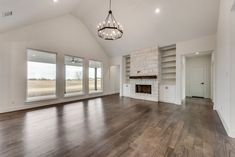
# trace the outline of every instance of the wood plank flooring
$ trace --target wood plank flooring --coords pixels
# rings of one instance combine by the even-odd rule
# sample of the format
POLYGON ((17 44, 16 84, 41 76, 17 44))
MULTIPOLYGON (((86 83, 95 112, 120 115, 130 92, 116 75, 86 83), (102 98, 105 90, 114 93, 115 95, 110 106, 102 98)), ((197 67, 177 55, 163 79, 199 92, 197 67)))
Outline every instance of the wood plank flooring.
POLYGON ((235 157, 235 140, 228 137, 216 112, 212 110, 212 105, 209 100, 197 99, 194 98, 186 100, 185 105, 179 106, 171 104, 150 102, 125 98, 121 98, 116 95, 115 95, 54 107, 4 114, 0 114, 0 157, 235 157))

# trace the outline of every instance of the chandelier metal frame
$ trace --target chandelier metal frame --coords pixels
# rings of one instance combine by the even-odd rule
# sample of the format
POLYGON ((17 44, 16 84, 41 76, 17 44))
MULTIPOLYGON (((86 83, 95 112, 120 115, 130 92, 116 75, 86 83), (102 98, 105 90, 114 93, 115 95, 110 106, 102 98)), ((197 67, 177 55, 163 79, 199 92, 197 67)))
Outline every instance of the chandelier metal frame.
POLYGON ((98 32, 98 36, 103 39, 106 40, 115 40, 120 39, 123 35, 123 28, 121 24, 117 22, 114 16, 113 15, 111 8, 112 3, 111 3, 112 1, 110 0, 108 16, 106 17, 105 21, 104 21, 97 26, 98 32))

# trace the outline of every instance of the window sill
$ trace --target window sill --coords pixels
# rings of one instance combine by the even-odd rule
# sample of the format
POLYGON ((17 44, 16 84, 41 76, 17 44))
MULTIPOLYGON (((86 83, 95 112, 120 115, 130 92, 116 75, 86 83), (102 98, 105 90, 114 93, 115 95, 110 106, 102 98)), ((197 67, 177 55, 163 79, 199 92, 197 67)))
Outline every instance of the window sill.
POLYGON ((51 96, 43 96, 32 98, 28 98, 26 101, 26 103, 35 102, 44 101, 49 100, 53 100, 57 99, 57 96, 53 95, 51 96))
POLYGON ((78 93, 73 93, 65 94, 64 97, 66 98, 79 96, 83 96, 85 94, 82 92, 76 92, 78 93))

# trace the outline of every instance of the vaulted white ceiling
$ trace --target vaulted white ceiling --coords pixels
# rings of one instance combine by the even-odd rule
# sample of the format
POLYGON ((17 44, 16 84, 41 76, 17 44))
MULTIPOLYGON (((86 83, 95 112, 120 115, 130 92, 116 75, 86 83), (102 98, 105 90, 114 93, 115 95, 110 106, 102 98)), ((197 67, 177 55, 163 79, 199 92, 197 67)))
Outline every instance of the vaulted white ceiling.
POLYGON ((16 28, 21 27, 25 25, 29 25, 43 20, 59 16, 65 14, 66 14, 72 11, 77 7, 79 0, 60 0, 56 3, 53 2, 53 0, 0 0, 0 32, 2 32, 10 30, 16 28), (5 17, 1 16, 3 12, 7 12, 8 11, 13 11, 13 16, 5 17))
MULTIPOLYGON (((112 55, 126 54, 134 50, 157 45, 163 46, 173 44, 179 41, 187 40, 216 33, 219 8, 219 0, 113 0, 113 9, 115 18, 124 26, 124 35, 122 39, 115 41, 104 41, 98 38, 97 39, 106 51, 112 55), (156 8, 160 8, 161 12, 158 14, 154 13, 156 8)), ((97 37, 96 33, 97 33, 96 27, 98 23, 104 20, 107 14, 108 4, 108 0, 81 0, 74 14, 81 18, 93 34, 97 37)))
POLYGON ((0 11, 4 11, 13 10, 13 16, 5 18, 0 17, 0 32, 1 32, 37 22, 46 19, 62 15, 67 13, 71 13, 83 21, 90 31, 107 53, 113 56, 118 55, 123 55, 135 50, 152 46, 157 45, 163 46, 173 44, 177 42, 191 39, 216 33, 219 7, 219 0, 113 0, 113 11, 117 21, 118 21, 124 26, 124 34, 123 38, 115 41, 105 41, 97 37, 97 29, 96 27, 98 23, 104 20, 108 12, 108 6, 109 0, 58 0, 58 3, 54 4, 52 0, 0 0, 0 11), (156 7, 161 9, 160 15, 155 13, 156 7))

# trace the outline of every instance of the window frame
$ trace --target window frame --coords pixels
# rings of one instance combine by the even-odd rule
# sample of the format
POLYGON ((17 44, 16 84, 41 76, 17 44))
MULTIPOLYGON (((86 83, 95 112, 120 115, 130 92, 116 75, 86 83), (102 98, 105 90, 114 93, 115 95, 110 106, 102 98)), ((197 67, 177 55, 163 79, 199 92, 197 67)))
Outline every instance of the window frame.
POLYGON ((85 76, 85 69, 86 71, 85 66, 85 58, 72 55, 66 54, 65 53, 63 58, 64 60, 63 64, 64 62, 64 72, 63 70, 64 74, 64 88, 63 97, 66 98, 70 97, 83 96, 85 95, 85 81, 86 83, 85 76), (83 67, 83 71, 82 73, 83 75, 82 80, 83 78, 82 85, 83 85, 82 92, 80 93, 78 92, 74 93, 66 94, 66 69, 65 58, 66 56, 71 57, 75 57, 83 60, 82 67, 83 67))
POLYGON ((26 82, 26 95, 25 102, 28 103, 33 102, 37 102, 49 100, 54 100, 58 99, 58 63, 57 65, 58 57, 58 53, 56 52, 48 51, 39 49, 27 48, 26 51, 26 80, 25 78, 26 82), (45 53, 54 54, 55 56, 55 65, 56 69, 55 70, 56 74, 55 85, 55 95, 48 96, 44 96, 33 98, 29 98, 28 95, 28 52, 29 50, 42 52, 45 53))
POLYGON ((88 65, 87 72, 88 76, 87 79, 88 77, 87 83, 88 81, 88 94, 91 95, 98 94, 102 94, 104 91, 104 87, 103 82, 104 82, 103 67, 103 62, 99 60, 92 59, 88 59, 88 65), (101 91, 96 91, 90 92, 89 85, 89 72, 90 64, 89 66, 90 61, 99 62, 101 63, 101 91))

